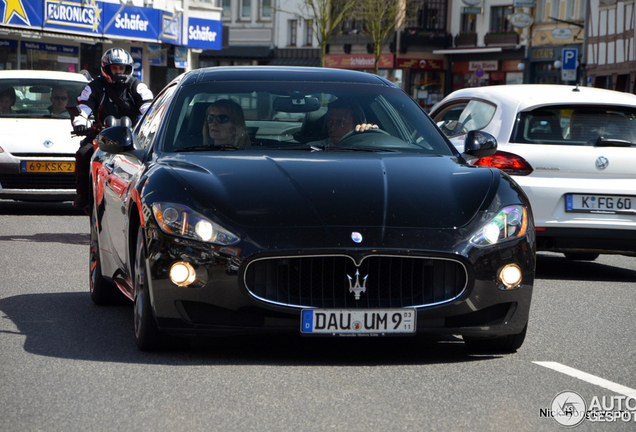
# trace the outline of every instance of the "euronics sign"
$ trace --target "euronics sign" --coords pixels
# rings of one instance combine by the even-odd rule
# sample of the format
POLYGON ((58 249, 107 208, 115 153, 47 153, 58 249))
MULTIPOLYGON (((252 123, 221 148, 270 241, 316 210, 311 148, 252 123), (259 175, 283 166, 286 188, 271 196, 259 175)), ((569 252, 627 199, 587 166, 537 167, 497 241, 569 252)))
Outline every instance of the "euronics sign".
POLYGON ((32 30, 41 30, 107 38, 169 43, 182 46, 209 49, 222 49, 222 21, 190 18, 186 33, 184 27, 185 23, 181 14, 175 15, 171 12, 150 8, 122 5, 118 2, 113 3, 95 0, 1 0, 0 5, 0 27, 14 27, 32 30))

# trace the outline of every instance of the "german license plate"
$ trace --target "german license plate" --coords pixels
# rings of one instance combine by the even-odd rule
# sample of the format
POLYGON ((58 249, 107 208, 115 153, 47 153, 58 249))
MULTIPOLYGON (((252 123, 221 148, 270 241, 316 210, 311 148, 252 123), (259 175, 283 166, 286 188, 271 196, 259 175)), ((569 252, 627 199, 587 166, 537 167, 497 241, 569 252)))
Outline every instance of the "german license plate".
POLYGON ((416 327, 416 311, 412 309, 344 309, 335 310, 323 309, 307 309, 302 311, 301 334, 342 335, 374 335, 397 334, 414 334, 416 327))
POLYGON ((39 160, 37 161, 21 161, 21 172, 50 173, 61 172, 66 173, 70 172, 74 172, 75 166, 75 161, 51 161, 39 160))
POLYGON ((566 212, 589 213, 612 214, 636 214, 636 196, 605 195, 566 194, 566 212))

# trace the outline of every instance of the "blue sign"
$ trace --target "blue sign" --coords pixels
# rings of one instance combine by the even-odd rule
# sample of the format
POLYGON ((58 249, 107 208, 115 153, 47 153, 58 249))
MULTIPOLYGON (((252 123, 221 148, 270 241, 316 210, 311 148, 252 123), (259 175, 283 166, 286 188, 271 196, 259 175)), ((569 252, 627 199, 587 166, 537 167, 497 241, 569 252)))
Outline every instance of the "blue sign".
POLYGON ((141 81, 143 81, 142 69, 143 53, 143 48, 139 47, 130 47, 130 53, 133 59, 133 76, 137 78, 141 81))
POLYGON ((5 0, 0 3, 0 24, 7 26, 34 27, 42 27, 42 20, 43 0, 5 0))
POLYGON ((104 29, 104 36, 123 36, 135 40, 142 40, 157 41, 159 33, 157 26, 159 22, 159 10, 151 8, 131 7, 127 7, 121 8, 120 4, 105 3, 104 6, 105 15, 104 20, 105 24, 104 29))
POLYGON ((112 3, 96 0, 0 0, 0 26, 29 28, 31 30, 48 30, 73 34, 79 34, 95 37, 112 37, 126 40, 167 43, 186 47, 222 50, 222 21, 194 18, 190 18, 187 30, 184 35, 184 22, 183 15, 146 7, 122 6, 120 2, 112 3))
POLYGON ((75 2, 71 1, 45 0, 44 7, 43 28, 50 29, 62 30, 66 32, 87 33, 91 36, 101 36, 103 31, 103 24, 100 18, 103 13, 103 4, 94 0, 86 0, 83 5, 80 1, 75 2))
POLYGON ((21 41, 21 49, 31 49, 52 52, 71 55, 76 56, 79 54, 79 48, 77 47, 44 43, 24 41, 21 41))
POLYGON ((566 48, 562 50, 562 70, 577 70, 577 62, 578 50, 574 48, 566 48))
POLYGON ((163 11, 161 13, 161 24, 159 37, 158 39, 163 42, 175 45, 182 45, 182 29, 183 17, 182 13, 177 16, 169 12, 163 11))
POLYGON ((195 18, 189 18, 189 21, 187 31, 187 39, 185 45, 189 47, 196 48, 219 50, 222 49, 222 22, 195 18))

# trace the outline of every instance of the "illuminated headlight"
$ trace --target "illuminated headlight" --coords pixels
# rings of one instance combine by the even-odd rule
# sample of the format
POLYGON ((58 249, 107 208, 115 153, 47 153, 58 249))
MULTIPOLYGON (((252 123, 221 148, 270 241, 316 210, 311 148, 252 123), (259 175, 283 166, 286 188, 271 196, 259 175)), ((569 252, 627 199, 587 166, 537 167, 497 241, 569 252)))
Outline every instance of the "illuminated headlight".
POLYGON ((170 269, 169 276, 172 282, 178 286, 182 287, 187 286, 193 283, 196 279, 196 275, 195 270, 190 263, 186 262, 177 262, 172 265, 170 269))
POLYGON ((165 233, 195 240, 223 245, 225 246, 237 243, 239 239, 237 236, 218 225, 186 206, 172 203, 153 203, 153 213, 160 227, 165 233))
POLYGON ((522 278, 522 274, 521 270, 518 265, 514 264, 508 264, 501 269, 498 276, 500 281, 506 289, 511 289, 517 287, 521 282, 522 278))
POLYGON ((512 205, 504 208, 488 223, 474 234, 470 242, 477 246, 487 246, 496 244, 521 237, 526 233, 528 224, 527 213, 525 207, 518 205, 512 205))

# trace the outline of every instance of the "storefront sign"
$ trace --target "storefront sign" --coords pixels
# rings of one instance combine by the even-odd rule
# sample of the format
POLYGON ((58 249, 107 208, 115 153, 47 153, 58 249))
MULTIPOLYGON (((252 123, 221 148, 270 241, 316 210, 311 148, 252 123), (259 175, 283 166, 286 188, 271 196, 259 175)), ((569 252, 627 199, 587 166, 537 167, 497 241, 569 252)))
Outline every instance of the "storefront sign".
POLYGON ((462 7, 462 13, 465 14, 483 14, 483 8, 479 7, 462 7))
POLYGON ((46 51, 74 56, 77 56, 79 53, 79 47, 42 43, 35 42, 21 41, 21 49, 30 49, 46 51))
POLYGON ((525 28, 531 26, 533 23, 533 17, 526 13, 517 13, 512 15, 511 15, 509 19, 511 24, 515 27, 520 28, 525 28))
POLYGON ((569 39, 572 37, 573 33, 571 29, 567 28, 554 28, 551 33, 554 38, 557 39, 569 39))
POLYGON ((550 60, 554 58, 554 49, 548 48, 550 49, 539 49, 531 50, 532 59, 535 60, 550 60))
POLYGON ((423 59, 401 58, 396 58, 396 68, 401 69, 414 69, 437 70, 443 70, 443 60, 437 59, 423 59))
POLYGON ((490 61, 469 61, 469 71, 475 72, 479 70, 484 71, 498 71, 498 60, 492 60, 490 61))
MULTIPOLYGON (((349 54, 339 55, 333 55, 325 55, 325 67, 348 69, 374 69, 375 55, 371 54, 347 55, 349 54)), ((394 66, 394 54, 381 54, 379 58, 378 65, 380 69, 392 69, 394 66)))
POLYGON ((209 49, 222 50, 222 21, 214 21, 195 18, 189 18, 186 39, 186 46, 196 48, 209 49))
POLYGON ((535 0, 514 0, 513 5, 514 8, 531 7, 535 7, 535 0))
POLYGON ((159 34, 158 28, 159 18, 159 10, 150 8, 132 7, 127 6, 122 9, 120 4, 104 3, 104 36, 110 37, 116 36, 124 37, 128 39, 151 41, 157 41, 159 34))
POLYGON ((165 11, 161 11, 161 31, 159 37, 160 40, 166 43, 170 43, 176 45, 182 45, 182 29, 183 17, 182 13, 177 16, 171 13, 165 11))
POLYGON ((469 6, 475 6, 479 5, 482 1, 483 0, 462 0, 462 4, 463 3, 469 6))
POLYGON ((44 5, 43 28, 49 30, 62 30, 66 32, 87 33, 91 36, 102 36, 103 32, 103 26, 101 18, 103 15, 103 3, 92 0, 88 0, 84 2, 74 1, 45 0, 44 5))
POLYGON ((0 39, 0 48, 17 48, 18 42, 15 40, 10 40, 0 39))
POLYGON ((27 28, 32 31, 44 30, 69 34, 78 34, 93 37, 153 42, 161 42, 188 47, 220 50, 222 46, 222 21, 214 20, 190 18, 185 42, 183 38, 184 19, 182 15, 153 8, 123 5, 119 2, 109 2, 94 0, 1 0, 0 5, 0 26, 27 28))

